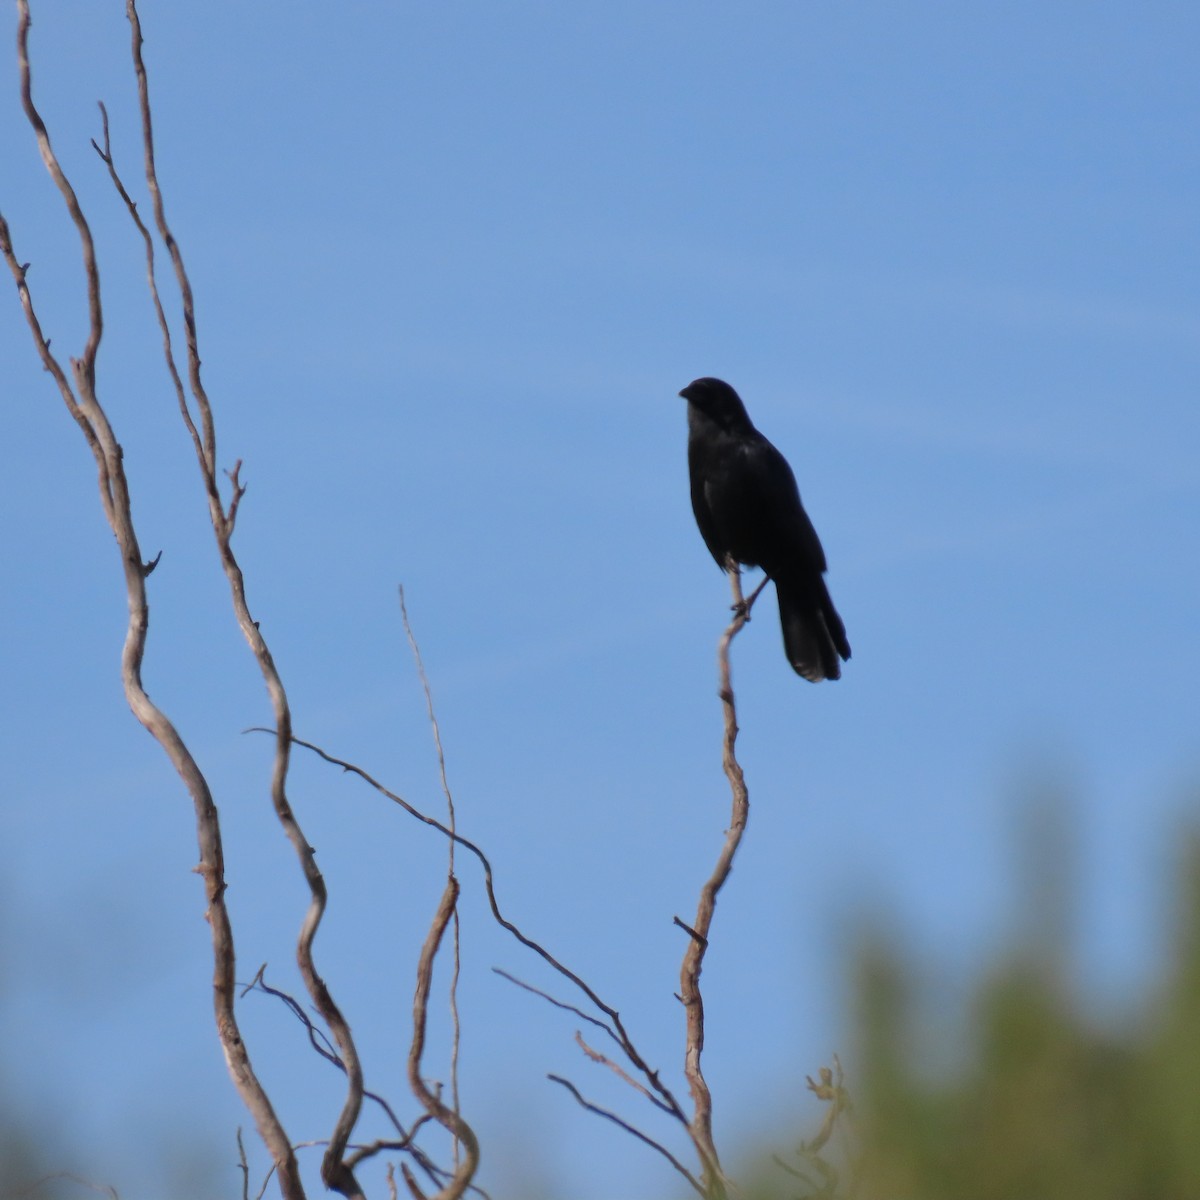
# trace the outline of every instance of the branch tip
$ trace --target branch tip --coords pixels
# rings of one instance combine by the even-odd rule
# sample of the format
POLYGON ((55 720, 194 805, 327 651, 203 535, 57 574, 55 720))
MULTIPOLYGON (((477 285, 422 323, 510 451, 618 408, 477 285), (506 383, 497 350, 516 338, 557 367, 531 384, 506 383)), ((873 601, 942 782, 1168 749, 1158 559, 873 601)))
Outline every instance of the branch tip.
POLYGON ((684 922, 677 915, 673 917, 673 923, 682 929, 693 939, 706 949, 708 945, 708 938, 684 922))

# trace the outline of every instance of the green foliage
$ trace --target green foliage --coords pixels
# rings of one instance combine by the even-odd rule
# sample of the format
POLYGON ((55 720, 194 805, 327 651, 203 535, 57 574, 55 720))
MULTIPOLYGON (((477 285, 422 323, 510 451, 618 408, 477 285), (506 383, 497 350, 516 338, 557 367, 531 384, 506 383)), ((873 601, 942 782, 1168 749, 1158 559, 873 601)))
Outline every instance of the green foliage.
MULTIPOLYGON (((1101 1029, 1069 983, 1070 947, 1062 908, 1031 922, 1018 950, 986 972, 973 989, 963 1037, 956 1040, 950 1066, 933 1067, 915 1049, 929 1044, 930 1016, 917 1001, 916 972, 901 962, 892 942, 877 941, 862 949, 857 965, 855 1046, 845 1085, 853 1108, 839 1115, 839 1128, 822 1154, 822 1170, 813 1171, 811 1143, 750 1194, 797 1200, 1090 1200, 1193 1200, 1200 1195, 1200 838, 1189 841, 1179 882, 1180 914, 1163 978, 1138 1015, 1116 1031, 1101 1029)), ((1048 903, 1044 890, 1033 903, 1048 903)))

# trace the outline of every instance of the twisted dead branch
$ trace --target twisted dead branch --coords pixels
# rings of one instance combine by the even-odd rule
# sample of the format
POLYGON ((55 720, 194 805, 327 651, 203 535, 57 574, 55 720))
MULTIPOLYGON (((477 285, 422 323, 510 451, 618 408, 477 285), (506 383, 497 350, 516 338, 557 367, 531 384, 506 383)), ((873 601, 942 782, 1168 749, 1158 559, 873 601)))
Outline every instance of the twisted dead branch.
POLYGON ((171 720, 150 699, 140 679, 150 619, 145 579, 154 566, 143 562, 134 523, 122 452, 96 391, 96 359, 104 328, 98 263, 91 231, 76 195, 53 150, 49 134, 32 98, 32 76, 28 49, 31 20, 28 0, 18 0, 18 59, 22 107, 33 131, 43 160, 63 200, 80 239, 88 303, 89 333, 81 356, 70 360, 71 378, 64 372, 43 332, 27 282, 28 264, 18 262, 7 223, 0 215, 0 250, 16 282, 20 302, 43 366, 52 375, 68 411, 82 433, 96 461, 101 505, 118 544, 128 600, 129 619, 120 668, 126 699, 135 716, 163 748, 191 795, 196 816, 200 861, 197 871, 204 882, 213 951, 213 1000, 216 1025, 230 1074, 276 1165, 283 1195, 290 1200, 303 1200, 304 1193, 291 1144, 251 1064, 234 1012, 235 959, 232 929, 225 903, 224 859, 219 817, 206 779, 171 720))
MULTIPOLYGON (((433 702, 432 691, 417 640, 410 621, 405 600, 404 590, 401 585, 398 590, 402 620, 408 643, 414 659, 426 703, 427 713, 434 739, 442 791, 447 803, 448 829, 451 835, 456 832, 456 816, 454 803, 447 776, 446 763, 439 724, 433 702)), ((461 1042, 461 1025, 457 999, 458 985, 461 972, 461 924, 458 908, 456 903, 453 907, 452 968, 448 991, 451 1026, 450 1088, 453 1112, 461 1119, 461 1110, 459 1084, 459 1058, 461 1042)), ((451 836, 448 841, 447 885, 457 886, 455 871, 455 839, 451 836)), ((454 1163, 458 1164, 460 1147, 457 1135, 453 1142, 454 1163)))
MULTIPOLYGON (((336 1060, 348 1079, 348 1094, 326 1152, 321 1173, 326 1185, 351 1198, 362 1195, 346 1152, 365 1094, 362 1069, 349 1028, 314 964, 312 946, 327 903, 326 885, 287 796, 286 784, 293 741, 356 773, 449 838, 449 880, 419 963, 410 1082, 427 1112, 449 1129, 466 1154, 439 1197, 460 1196, 478 1164, 478 1145, 460 1114, 457 1094, 458 1022, 455 997, 459 965, 454 846, 462 843, 483 863, 489 903, 498 922, 581 990, 609 1020, 600 1023, 650 1086, 645 1086, 582 1042, 589 1056, 618 1072, 624 1080, 686 1127, 702 1163, 702 1194, 716 1198, 727 1194, 712 1131, 712 1097, 703 1074, 704 1010, 699 982, 718 895, 727 879, 748 820, 748 793, 734 750, 737 728, 729 662, 730 644, 747 620, 760 588, 744 601, 737 572, 731 572, 736 614, 721 641, 718 653, 725 726, 723 761, 733 797, 732 819, 714 871, 702 888, 694 923, 676 922, 689 936, 681 972, 681 997, 686 1013, 685 1073, 694 1105, 690 1119, 633 1044, 618 1014, 588 984, 502 916, 493 891, 491 864, 477 847, 459 836, 428 682, 400 595, 405 625, 420 672, 433 725, 449 814, 447 826, 423 815, 353 766, 293 737, 291 712, 282 680, 247 602, 244 577, 231 545, 239 506, 245 492, 238 463, 229 475, 232 491, 228 505, 221 499, 212 408, 202 382, 193 296, 182 254, 168 224, 155 165, 149 90, 135 0, 127 0, 142 127, 146 182, 152 198, 155 225, 171 259, 181 299, 192 410, 175 360, 168 323, 155 279, 154 240, 118 174, 111 151, 107 112, 102 109, 104 147, 95 146, 145 244, 149 284, 179 409, 194 448, 237 621, 259 665, 273 707, 275 748, 271 794, 277 817, 294 849, 310 889, 310 903, 298 938, 297 959, 306 988, 337 1044, 336 1060), (454 1025, 451 1108, 426 1087, 419 1071, 433 961, 450 920, 455 921, 455 952, 450 994, 454 1025)), ((143 563, 134 529, 120 449, 95 392, 95 362, 104 329, 98 267, 90 230, 75 195, 52 150, 47 130, 33 103, 28 56, 29 0, 19 0, 19 51, 23 105, 46 164, 81 238, 88 300, 89 334, 82 356, 70 362, 73 384, 54 356, 40 326, 26 280, 28 265, 17 262, 7 224, 0 216, 0 246, 14 279, 38 352, 97 461, 102 504, 121 551, 131 612, 121 669, 131 710, 165 748, 193 796, 214 942, 214 986, 218 1026, 232 1074, 276 1163, 285 1196, 302 1196, 293 1150, 253 1073, 232 1014, 233 944, 223 901, 223 864, 216 810, 204 778, 168 719, 149 700, 139 679, 149 618, 145 581, 155 563, 143 563)), ((620 1118, 585 1102, 572 1085, 554 1076, 583 1103, 661 1151, 660 1145, 620 1118)), ((422 1194, 406 1165, 402 1171, 412 1194, 422 1194)))
MULTIPOLYGON (((292 718, 283 682, 246 598, 244 577, 231 544, 238 506, 246 488, 239 482, 240 460, 229 475, 233 490, 228 508, 221 503, 217 477, 215 424, 211 405, 202 382, 193 296, 181 250, 169 227, 156 170, 148 81, 141 50, 142 38, 135 0, 127 0, 142 125, 145 175, 158 232, 170 255, 179 291, 186 335, 188 380, 199 417, 199 430, 193 419, 174 358, 170 334, 156 284, 153 241, 119 177, 112 158, 107 119, 104 111, 104 149, 97 148, 146 245, 148 282, 162 335, 164 354, 182 417, 190 435, 208 497, 210 516, 237 621, 259 665, 274 710, 276 748, 270 795, 278 818, 297 855, 310 890, 310 903, 297 944, 297 960, 307 991, 338 1046, 334 1060, 348 1078, 348 1093, 321 1166, 324 1183, 351 1199, 362 1195, 352 1170, 365 1156, 360 1150, 347 1157, 346 1151, 366 1094, 361 1062, 349 1027, 314 964, 312 946, 328 900, 325 882, 285 792, 290 759, 292 718)), ((454 965, 450 989, 453 1030, 451 1071, 453 1111, 449 1120, 441 1103, 426 1103, 427 1113, 442 1122, 454 1135, 454 1157, 458 1169, 442 1195, 457 1196, 468 1186, 479 1161, 473 1133, 459 1115, 458 1064, 460 1029, 456 995, 460 966, 458 913, 451 904, 454 926, 454 965), (476 1148, 459 1164, 460 1138, 476 1148)), ((430 689, 401 595, 402 616, 424 688, 435 737, 451 831, 456 821, 430 689)), ((450 841, 447 885, 458 895, 454 872, 454 840, 450 841)), ((414 1030, 414 1039, 424 1042, 424 1025, 414 1030)), ((405 1148, 411 1139, 395 1121, 405 1148)), ((418 1159, 427 1172, 433 1167, 423 1155, 418 1159)))
POLYGON ((766 583, 765 577, 747 599, 742 594, 740 573, 734 563, 728 572, 731 584, 734 617, 718 643, 719 696, 724 712, 723 767, 731 788, 732 808, 730 824, 712 874, 701 889, 695 920, 689 927, 676 916, 675 922, 687 932, 689 939, 682 963, 680 998, 686 1011, 685 1072, 693 1102, 693 1113, 688 1130, 702 1160, 705 1195, 720 1200, 726 1196, 726 1181, 720 1162, 712 1131, 712 1095, 703 1073, 702 1060, 705 1033, 704 1010, 700 981, 718 895, 726 882, 749 818, 749 798, 742 770, 736 758, 735 747, 738 730, 730 664, 730 644, 750 618, 751 609, 766 583))
POLYGON ((232 546, 238 507, 246 489, 240 481, 240 459, 228 476, 233 491, 227 506, 222 500, 219 487, 214 413, 201 377, 194 297, 182 253, 167 220, 162 190, 157 175, 148 77, 142 52, 143 37, 135 0, 127 0, 126 11, 131 27, 131 56, 137 81, 146 186, 151 197, 155 225, 172 261, 186 337, 187 377, 200 424, 193 418, 177 366, 168 323, 156 281, 154 243, 117 171, 111 151, 107 114, 102 106, 104 149, 93 143, 144 242, 148 284, 163 342, 163 353, 184 424, 192 442, 206 495, 221 566, 228 580, 235 617, 259 667, 274 711, 277 736, 270 791, 277 818, 296 855, 310 892, 310 902, 298 936, 297 961, 306 989, 336 1041, 349 1088, 321 1167, 324 1184, 352 1200, 363 1196, 344 1155, 363 1103, 363 1071, 350 1028, 315 965, 312 946, 327 904, 327 886, 285 791, 290 759, 291 711, 282 679, 247 600, 244 576, 232 546))
MULTIPOLYGON (((737 723, 729 657, 731 643, 750 618, 750 612, 767 581, 763 580, 747 598, 742 593, 738 573, 731 572, 734 617, 717 647, 724 720, 723 763, 733 796, 732 820, 714 870, 702 888, 693 926, 676 917, 674 921, 690 935, 681 970, 681 998, 686 1012, 685 1072, 693 1099, 693 1115, 689 1118, 656 1070, 651 1069, 634 1044, 616 1009, 607 1003, 580 977, 504 915, 497 900, 492 865, 484 852, 454 828, 452 803, 449 826, 426 814, 381 783, 361 767, 293 735, 293 742, 363 781, 409 814, 474 855, 483 869, 486 895, 495 921, 578 988, 607 1019, 599 1019, 498 968, 501 977, 606 1031, 646 1085, 578 1038, 590 1060, 608 1066, 631 1087, 686 1128, 702 1166, 701 1182, 679 1165, 686 1178, 704 1196, 717 1200, 727 1195, 727 1184, 712 1135, 712 1099, 700 1065, 704 1039, 704 1011, 699 981, 718 895, 727 879, 748 820, 749 802, 744 778, 735 753, 737 723)), ((618 1124, 677 1164, 676 1160, 652 1138, 626 1120, 585 1100, 568 1080, 553 1076, 549 1077, 569 1089, 584 1107, 618 1124)), ((445 761, 435 723, 435 735, 445 791, 445 761)), ((421 675, 432 720, 432 702, 422 666, 421 675)), ((405 626, 411 643, 412 631, 404 612, 405 626)), ((277 733, 273 730, 256 728, 247 732, 277 733)))
MULTIPOLYGON (((686 1128, 688 1119, 672 1092, 661 1079, 658 1071, 650 1067, 633 1042, 617 1010, 601 998, 586 981, 504 915, 496 895, 493 868, 486 854, 476 844, 419 809, 383 784, 360 766, 331 754, 315 744, 294 736, 293 743, 311 751, 324 761, 358 777, 370 787, 396 804, 415 819, 439 832, 473 855, 483 868, 485 892, 494 919, 521 944, 535 953, 554 970, 575 985, 607 1019, 606 1029, 641 1076, 661 1099, 667 1111, 686 1128)), ((246 731, 274 734, 274 730, 254 727, 246 731)))
POLYGON ((609 1121, 662 1155, 689 1183, 700 1196, 704 1197, 708 1194, 701 1182, 665 1147, 617 1114, 596 1104, 584 1097, 575 1085, 564 1077, 551 1073, 547 1078, 565 1088, 585 1110, 609 1121))
MULTIPOLYGON (((448 881, 418 962, 417 981, 413 1011, 413 1034, 408 1061, 408 1078, 414 1094, 426 1110, 462 1145, 464 1152, 451 1180, 432 1200, 459 1200, 469 1184, 479 1164, 479 1146, 473 1131, 456 1110, 445 1105, 437 1094, 428 1087, 421 1074, 421 1060, 424 1048, 428 1000, 432 982, 433 962, 445 931, 456 909, 459 887, 452 875, 448 881)), ((410 1191, 415 1188, 415 1180, 409 1180, 410 1191)))
MULTIPOLYGON (((421 1128, 435 1117, 426 1111, 406 1130, 388 1099, 376 1092, 364 1087, 364 1099, 377 1105, 397 1135, 391 1138, 380 1138, 368 1144, 348 1144, 347 1162, 352 1168, 381 1152, 402 1152, 408 1154, 435 1186, 440 1187, 451 1178, 452 1173, 438 1166, 416 1142, 416 1137, 421 1128)), ((266 964, 262 964, 250 983, 242 987, 241 996, 257 991, 279 1000, 304 1028, 310 1045, 319 1056, 344 1073, 345 1066, 332 1042, 292 995, 267 983, 265 978, 266 964)), ((487 1200, 487 1193, 472 1182, 470 1190, 487 1200)), ((318 1144, 328 1146, 327 1141, 318 1144)))
POLYGON ((800 1142, 794 1151, 796 1162, 789 1163, 776 1153, 771 1156, 772 1161, 788 1175, 804 1184, 806 1190, 797 1200, 852 1200, 858 1194, 864 1164, 861 1156, 852 1154, 849 1147, 850 1138, 846 1119, 854 1111, 839 1057, 835 1053, 832 1067, 820 1066, 817 1081, 806 1075, 807 1089, 827 1106, 819 1130, 813 1137, 800 1142), (839 1130, 846 1142, 843 1157, 849 1166, 849 1179, 843 1180, 841 1174, 824 1155, 829 1142, 839 1130))

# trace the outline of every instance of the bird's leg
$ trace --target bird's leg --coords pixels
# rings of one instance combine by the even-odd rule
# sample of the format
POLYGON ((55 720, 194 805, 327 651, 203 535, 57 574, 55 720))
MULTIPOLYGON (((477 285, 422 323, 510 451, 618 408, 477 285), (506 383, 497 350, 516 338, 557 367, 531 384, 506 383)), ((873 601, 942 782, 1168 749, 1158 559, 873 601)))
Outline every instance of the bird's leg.
POLYGON ((748 597, 743 601, 743 605, 745 614, 745 619, 749 621, 751 608, 769 581, 769 576, 764 575, 763 579, 759 583, 748 597))
POLYGON ((750 621, 750 610, 769 580, 769 576, 765 575, 748 597, 743 596, 741 588, 741 572, 740 565, 727 553, 725 560, 725 568, 730 577, 735 600, 731 607, 736 619, 741 619, 745 622, 750 621))
POLYGON ((730 578, 734 599, 731 609, 736 619, 749 620, 749 607, 753 600, 747 601, 742 594, 741 583, 741 569, 739 564, 730 554, 726 554, 724 566, 726 571, 730 578))

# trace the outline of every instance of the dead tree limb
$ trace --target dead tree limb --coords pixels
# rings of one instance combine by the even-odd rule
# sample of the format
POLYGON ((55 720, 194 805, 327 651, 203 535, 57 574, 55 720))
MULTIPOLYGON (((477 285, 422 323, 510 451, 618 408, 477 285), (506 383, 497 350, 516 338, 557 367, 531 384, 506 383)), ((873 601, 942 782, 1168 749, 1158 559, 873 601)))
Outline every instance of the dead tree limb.
POLYGON ((0 250, 17 284, 19 298, 43 366, 52 375, 69 412, 82 433, 97 464, 101 505, 119 546, 130 613, 121 664, 124 692, 133 714, 163 748, 193 798, 201 863, 196 870, 204 882, 213 950, 213 997, 215 1022, 230 1074, 277 1166, 282 1194, 290 1200, 303 1200, 304 1192, 291 1144, 252 1066, 234 1014, 235 959, 232 929, 225 903, 224 857, 218 813, 204 775, 169 717, 151 701, 140 679, 150 618, 145 580, 150 568, 143 560, 135 529, 122 451, 96 392, 96 359, 104 328, 99 268, 91 231, 76 195, 53 150, 48 131, 34 103, 28 46, 31 21, 28 0, 18 0, 18 59, 22 107, 36 137, 40 153, 80 237, 89 316, 89 334, 81 356, 70 361, 71 379, 65 374, 41 328, 26 279, 28 264, 20 264, 14 251, 7 222, 0 216, 0 250))
MULTIPOLYGON (((360 1146, 348 1145, 347 1164, 353 1169, 364 1160, 383 1151, 402 1151, 409 1154, 431 1182, 438 1186, 451 1177, 451 1172, 439 1167, 415 1141, 418 1131, 433 1118, 429 1113, 422 1114, 407 1130, 386 1098, 368 1088, 364 1088, 364 1098, 378 1106, 395 1131, 396 1136, 360 1146)), ((266 964, 263 964, 249 984, 243 986, 239 995, 243 997, 252 992, 259 992, 279 1000, 303 1026, 311 1046, 319 1056, 344 1073, 345 1067, 335 1046, 295 997, 265 982, 266 964)), ((472 1191, 486 1198, 486 1192, 472 1184, 472 1191)), ((327 1141, 312 1144, 328 1145, 327 1141)))
MULTIPOLYGON (((448 840, 447 884, 457 885, 455 870, 455 849, 456 815, 453 797, 448 780, 444 750, 430 685, 419 646, 408 614, 403 586, 398 591, 403 626, 414 659, 425 700, 437 756, 441 786, 447 805, 447 826, 451 835, 448 840)), ((452 965, 448 994, 452 1031, 450 1066, 451 1107, 462 1121, 459 1082, 459 1060, 461 1041, 461 1025, 458 1004, 458 985, 461 972, 461 922, 457 904, 453 906, 452 965)), ((460 1146, 456 1137, 453 1143, 453 1161, 458 1165, 460 1146)))
POLYGON ((708 1193, 702 1183, 672 1154, 663 1145, 652 1138, 617 1114, 594 1103, 585 1098, 574 1084, 562 1076, 551 1074, 546 1078, 566 1088, 584 1109, 611 1122, 634 1137, 658 1152, 681 1174, 700 1196, 707 1197, 708 1193))
POLYGON ((215 418, 201 375, 194 297, 182 253, 166 218, 164 199, 157 174, 148 78, 142 51, 143 37, 135 0, 127 0, 126 11, 131 29, 131 56, 137 82, 145 175, 157 231, 170 257, 178 290, 186 338, 187 378, 200 423, 193 418, 176 363, 167 320, 156 283, 153 239, 122 182, 114 164, 109 140, 107 115, 103 109, 104 149, 96 148, 145 243, 148 283, 163 341, 164 356, 184 424, 192 442, 206 495, 221 565, 228 581, 235 618, 258 664, 274 711, 277 735, 270 791, 276 816, 296 854, 310 892, 310 902, 297 940, 297 963, 307 990, 336 1041, 349 1086, 321 1168, 324 1184, 352 1200, 363 1195, 344 1154, 361 1110, 363 1099, 363 1072, 350 1028, 314 963, 313 943, 327 904, 327 886, 286 793, 290 756, 291 712, 283 682, 257 621, 253 619, 247 600, 244 575, 231 545, 238 507, 244 494, 239 461, 228 475, 233 490, 227 506, 221 499, 218 473, 215 418))
POLYGON ((462 1146, 464 1151, 452 1178, 433 1200, 458 1200, 470 1184, 479 1164, 479 1146, 473 1131, 456 1110, 446 1105, 426 1084, 421 1074, 421 1061, 425 1042, 429 993, 432 985, 433 963, 442 939, 456 907, 459 890, 458 882, 452 876, 448 881, 418 962, 417 981, 413 1010, 413 1034, 408 1061, 408 1075, 411 1088, 421 1104, 462 1146))
POLYGON ((681 969, 681 997, 686 1013, 685 1072, 693 1102, 689 1132, 702 1160, 705 1195, 720 1200, 726 1196, 726 1184, 712 1132, 712 1096, 701 1067, 705 1032, 704 1009, 700 981, 718 896, 727 879, 749 818, 749 798, 742 771, 734 753, 738 730, 731 678, 730 645, 749 619, 752 605, 762 591, 762 584, 747 598, 743 597, 737 568, 730 570, 734 617, 718 643, 719 694, 724 718, 723 765, 732 793, 732 816, 714 870, 701 889, 696 916, 690 927, 676 917, 676 921, 689 935, 681 969))
MULTIPOLYGON (((494 919, 520 943, 537 954, 552 968, 578 988, 596 1008, 608 1018, 610 1032, 632 1065, 663 1102, 665 1109, 686 1129, 689 1124, 686 1114, 671 1090, 662 1080, 658 1071, 650 1067, 630 1036, 617 1010, 601 998, 587 982, 521 929, 502 912, 496 893, 493 869, 489 858, 476 844, 425 813, 388 788, 358 765, 332 755, 315 744, 293 736, 293 743, 311 751, 324 761, 360 778, 372 788, 392 801, 417 820, 437 830, 476 857, 483 869, 485 890, 494 919)), ((250 728, 247 732, 275 733, 271 729, 250 728)))

